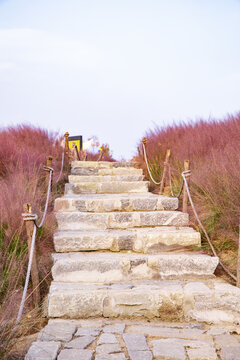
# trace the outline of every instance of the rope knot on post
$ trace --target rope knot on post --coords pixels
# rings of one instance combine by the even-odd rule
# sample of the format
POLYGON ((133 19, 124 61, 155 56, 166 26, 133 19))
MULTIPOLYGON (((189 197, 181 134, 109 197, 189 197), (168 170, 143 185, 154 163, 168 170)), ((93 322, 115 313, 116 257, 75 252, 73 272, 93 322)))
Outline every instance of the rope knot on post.
POLYGON ((45 165, 43 167, 44 170, 49 172, 53 172, 54 170, 52 167, 45 165))
POLYGON ((186 178, 190 177, 191 175, 191 170, 186 170, 182 172, 182 176, 186 178))
POLYGON ((33 221, 35 222, 38 218, 37 214, 27 213, 22 213, 23 220, 26 221, 33 221))

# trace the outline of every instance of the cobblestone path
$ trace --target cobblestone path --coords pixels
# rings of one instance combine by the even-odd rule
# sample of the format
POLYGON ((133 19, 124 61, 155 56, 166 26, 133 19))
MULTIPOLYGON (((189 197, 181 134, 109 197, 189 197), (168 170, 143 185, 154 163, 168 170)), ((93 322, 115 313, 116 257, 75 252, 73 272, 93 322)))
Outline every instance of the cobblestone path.
POLYGON ((147 360, 157 359, 176 360, 214 360, 218 359, 227 360, 236 360, 240 359, 240 328, 235 326, 228 325, 220 326, 210 326, 205 324, 195 323, 170 323, 155 321, 148 322, 141 320, 110 321, 106 319, 78 320, 58 320, 50 320, 47 326, 39 333, 37 341, 33 343, 25 359, 58 360, 147 360))

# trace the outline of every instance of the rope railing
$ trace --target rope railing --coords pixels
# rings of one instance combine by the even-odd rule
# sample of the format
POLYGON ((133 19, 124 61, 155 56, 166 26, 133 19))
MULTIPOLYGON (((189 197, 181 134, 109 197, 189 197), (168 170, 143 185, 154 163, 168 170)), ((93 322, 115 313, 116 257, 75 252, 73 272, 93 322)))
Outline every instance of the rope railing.
MULTIPOLYGON (((214 256, 218 257, 220 265, 223 269, 237 284, 240 288, 240 278, 236 277, 223 263, 219 257, 209 236, 199 217, 192 199, 189 186, 189 182, 191 174, 191 170, 189 168, 189 162, 187 159, 184 163, 184 170, 181 174, 183 180, 178 195, 174 197, 179 198, 183 192, 183 212, 187 212, 187 204, 189 200, 194 215, 201 229, 205 236, 214 256)), ((145 137, 142 141, 144 158, 149 176, 153 183, 157 185, 162 184, 163 186, 164 179, 164 175, 160 182, 156 182, 153 178, 150 169, 146 151, 146 141, 145 137)), ((174 196, 173 192, 172 183, 171 168, 169 163, 164 162, 164 167, 168 166, 169 185, 170 187, 171 195, 174 196)), ((240 245, 240 238, 239 243, 240 245)), ((239 273, 240 276, 240 270, 239 273)))
POLYGON ((161 181, 157 182, 156 179, 155 181, 151 173, 148 160, 146 152, 146 141, 144 138, 142 142, 143 147, 143 151, 145 162, 147 167, 148 173, 152 181, 155 185, 160 185, 161 183, 161 181))
POLYGON ((57 183, 59 181, 62 175, 63 171, 64 163, 65 155, 65 151, 63 151, 62 156, 61 167, 59 175, 56 181, 57 183))
MULTIPOLYGON (((207 232, 202 223, 198 215, 194 204, 192 198, 187 180, 187 176, 189 176, 189 170, 187 171, 183 171, 182 174, 182 178, 183 176, 184 183, 188 196, 193 212, 197 221, 205 236, 212 251, 214 255, 214 256, 218 257, 217 253, 209 237, 207 232)), ((225 266, 219 258, 219 263, 227 274, 234 280, 237 281, 237 277, 230 272, 225 266)))
POLYGON ((29 255, 29 259, 27 271, 24 288, 20 306, 19 309, 16 321, 16 325, 18 325, 21 319, 25 302, 29 283, 31 270, 34 254, 36 239, 36 234, 37 228, 40 229, 43 225, 46 217, 49 201, 51 189, 52 180, 53 168, 52 168, 48 166, 44 166, 44 170, 50 171, 49 172, 49 179, 46 200, 43 215, 40 224, 37 224, 36 221, 39 217, 35 214, 29 213, 23 213, 22 216, 24 221, 29 221, 33 222, 33 231, 31 241, 31 246, 29 255))

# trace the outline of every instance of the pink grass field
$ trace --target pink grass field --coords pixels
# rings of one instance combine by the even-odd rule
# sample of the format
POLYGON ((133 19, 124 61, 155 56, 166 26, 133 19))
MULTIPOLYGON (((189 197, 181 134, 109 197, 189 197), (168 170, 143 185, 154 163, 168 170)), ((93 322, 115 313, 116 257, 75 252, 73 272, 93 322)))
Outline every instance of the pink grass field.
MULTIPOLYGON (((174 189, 176 194, 180 186, 184 160, 190 160, 190 167, 192 171, 191 182, 191 190, 193 198, 201 218, 221 254, 231 266, 231 258, 227 256, 232 250, 236 255, 236 245, 238 241, 238 233, 240 209, 240 113, 234 116, 228 116, 224 119, 207 121, 202 120, 192 123, 182 123, 178 125, 174 125, 163 128, 157 127, 146 132, 147 144, 147 151, 152 170, 156 180, 161 179, 163 164, 165 155, 167 148, 171 149, 171 158, 170 160, 172 172, 174 189)), ((141 165, 145 167, 142 156, 138 156, 137 158, 141 165)), ((141 144, 139 144, 137 149, 141 149, 141 144)), ((194 224, 194 218, 191 217, 192 220, 194 224)))

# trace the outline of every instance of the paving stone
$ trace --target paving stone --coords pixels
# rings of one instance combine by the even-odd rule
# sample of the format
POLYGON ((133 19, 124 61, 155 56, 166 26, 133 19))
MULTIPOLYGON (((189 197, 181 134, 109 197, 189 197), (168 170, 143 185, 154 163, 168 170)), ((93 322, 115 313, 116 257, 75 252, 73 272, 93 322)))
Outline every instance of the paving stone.
POLYGON ((60 353, 57 359, 58 360, 92 360, 93 358, 93 352, 92 350, 74 349, 63 349, 60 353))
POLYGON ((70 341, 77 328, 76 326, 70 323, 62 322, 55 322, 47 325, 41 330, 38 336, 38 341, 53 341, 51 340, 58 341, 70 341))
POLYGON ((55 360, 57 357, 58 350, 59 350, 61 346, 61 342, 53 341, 36 341, 38 342, 33 342, 26 356, 25 355, 25 360, 55 360))
POLYGON ((179 343, 176 343, 173 339, 172 341, 164 342, 160 340, 154 340, 152 341, 153 349, 153 354, 154 358, 158 359, 177 360, 184 360, 188 359, 186 357, 185 350, 184 346, 179 343))
POLYGON ((228 347, 223 347, 220 352, 221 360, 240 360, 240 346, 226 346, 228 347))
POLYGON ((72 340, 73 341, 68 342, 65 346, 65 348, 84 349, 90 345, 90 344, 97 338, 89 335, 85 335, 87 336, 81 336, 72 340))
POLYGON ((114 335, 110 333, 103 333, 100 337, 97 342, 98 345, 105 344, 114 344, 118 343, 118 341, 115 335, 114 335))
POLYGON ((121 348, 119 344, 101 344, 103 345, 98 345, 96 348, 96 354, 108 354, 117 353, 121 352, 121 348))
POLYGON ((187 352, 189 359, 190 360, 216 360, 218 359, 217 354, 214 348, 212 347, 202 347, 204 348, 188 349, 187 348, 187 352))
POLYGON ((149 350, 149 349, 146 342, 146 337, 142 334, 124 333, 123 336, 123 338, 126 344, 128 351, 144 351, 149 350))
POLYGON ((78 328, 77 332, 75 334, 76 337, 80 336, 84 336, 88 335, 93 336, 98 336, 102 330, 100 328, 86 327, 80 327, 82 328, 78 328))
POLYGON ((211 336, 204 334, 204 330, 198 329, 183 329, 164 327, 151 326, 143 325, 145 326, 138 325, 134 325, 136 326, 132 326, 128 327, 128 332, 133 332, 140 333, 163 338, 179 338, 183 339, 200 340, 211 340, 211 336))
POLYGON ((96 355, 95 360, 126 360, 126 358, 124 354, 125 353, 118 353, 114 354, 108 354, 96 355))
POLYGON ((152 360, 153 358, 151 351, 129 351, 129 354, 130 360, 152 360))
POLYGON ((124 332, 125 328, 125 324, 123 323, 115 323, 117 324, 107 325, 103 328, 104 333, 115 333, 120 334, 124 332))
POLYGON ((221 335, 215 336, 215 341, 217 349, 224 347, 233 346, 239 346, 240 348, 240 344, 236 337, 232 336, 234 335, 227 334, 223 334, 221 335))

